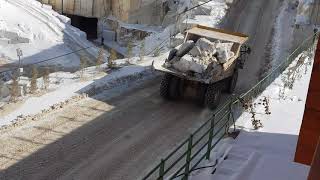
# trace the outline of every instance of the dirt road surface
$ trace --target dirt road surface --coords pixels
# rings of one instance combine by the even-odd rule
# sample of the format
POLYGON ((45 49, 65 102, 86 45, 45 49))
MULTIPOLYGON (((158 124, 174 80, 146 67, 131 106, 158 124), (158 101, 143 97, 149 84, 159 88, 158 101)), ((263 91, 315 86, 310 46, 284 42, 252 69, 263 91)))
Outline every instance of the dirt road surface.
MULTIPOLYGON (((41 120, 28 123, 11 131, 0 134, 0 179, 19 179, 23 180, 48 179, 96 179, 119 180, 134 180, 144 174, 169 151, 185 138, 208 117, 209 112, 195 105, 191 102, 169 102, 161 99, 158 92, 160 78, 156 78, 143 84, 138 88, 112 98, 88 99, 68 106, 62 110, 51 114, 41 120)), ((280 4, 280 0, 267 1, 263 0, 239 0, 236 6, 232 8, 223 27, 250 35, 253 54, 249 58, 246 68, 240 74, 238 93, 248 88, 258 79, 257 74, 263 63, 267 45, 272 35, 272 29, 280 4)))
POLYGON ((259 80, 260 71, 264 63, 266 55, 266 50, 271 48, 267 46, 273 34, 272 33, 273 26, 279 12, 281 4, 281 0, 264 1, 266 0, 257 0, 253 1, 247 0, 238 0, 226 17, 222 27, 229 30, 243 33, 249 35, 248 45, 252 48, 252 52, 248 58, 246 62, 244 70, 240 71, 238 85, 238 92, 244 92, 259 80))
POLYGON ((0 153, 1 179, 58 179, 111 179, 135 179, 160 157, 182 140, 191 132, 191 128, 201 124, 205 120, 205 110, 191 103, 179 102, 168 102, 161 99, 158 94, 158 79, 147 82, 142 86, 119 97, 102 100, 90 99, 70 106, 61 111, 49 115, 43 120, 31 123, 1 136, 0 141, 1 147, 5 147, 0 153))

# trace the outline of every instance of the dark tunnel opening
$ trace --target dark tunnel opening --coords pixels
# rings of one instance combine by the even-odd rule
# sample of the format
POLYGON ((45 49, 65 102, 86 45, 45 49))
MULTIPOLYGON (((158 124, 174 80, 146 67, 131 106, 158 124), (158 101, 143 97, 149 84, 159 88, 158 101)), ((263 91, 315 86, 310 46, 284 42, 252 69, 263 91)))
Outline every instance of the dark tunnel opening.
POLYGON ((96 18, 91 18, 80 16, 67 14, 67 15, 71 20, 71 25, 78 28, 83 31, 86 32, 87 36, 87 39, 91 40, 96 39, 97 39, 98 36, 97 35, 98 19, 96 18))

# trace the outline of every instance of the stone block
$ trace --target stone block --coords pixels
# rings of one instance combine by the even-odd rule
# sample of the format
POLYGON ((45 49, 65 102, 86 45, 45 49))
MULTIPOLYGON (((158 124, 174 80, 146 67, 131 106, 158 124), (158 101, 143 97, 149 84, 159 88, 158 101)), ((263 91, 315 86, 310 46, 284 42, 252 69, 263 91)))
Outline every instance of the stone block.
POLYGON ((179 46, 180 45, 184 42, 184 38, 185 38, 183 34, 179 33, 178 34, 171 38, 171 42, 170 46, 173 48, 179 46))
POLYGON ((180 57, 183 57, 185 55, 194 47, 195 43, 191 40, 189 41, 188 41, 182 44, 178 51, 176 55, 180 57))
POLYGON ((213 54, 214 54, 216 47, 216 43, 214 43, 209 40, 205 38, 201 38, 196 42, 196 46, 198 46, 199 47, 201 51, 205 51, 210 52, 213 54))
POLYGON ((115 41, 116 33, 114 31, 110 30, 103 30, 103 34, 104 40, 109 41, 115 41))
POLYGON ((174 63, 173 62, 173 67, 177 70, 185 73, 190 71, 198 73, 203 73, 204 71, 204 66, 196 62, 197 60, 198 59, 194 59, 191 55, 186 54, 180 59, 181 60, 174 63))
POLYGON ((190 55, 194 57, 202 56, 201 55, 201 51, 199 47, 198 46, 194 46, 189 52, 190 55))

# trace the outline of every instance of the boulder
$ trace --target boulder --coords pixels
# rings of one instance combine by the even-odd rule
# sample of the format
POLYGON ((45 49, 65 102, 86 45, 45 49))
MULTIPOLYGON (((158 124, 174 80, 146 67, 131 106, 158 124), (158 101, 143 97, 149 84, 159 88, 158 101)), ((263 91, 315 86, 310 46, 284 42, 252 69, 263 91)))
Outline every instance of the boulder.
POLYGON ((165 62, 163 65, 163 67, 167 68, 171 68, 172 66, 172 64, 168 62, 165 62))
POLYGON ((211 63, 208 65, 206 71, 205 69, 205 74, 208 78, 209 77, 212 75, 212 71, 213 71, 216 65, 212 62, 213 63, 211 63))
POLYGON ((226 42, 228 43, 221 43, 219 40, 216 44, 216 48, 225 48, 229 50, 230 52, 231 50, 231 49, 234 43, 226 42))
POLYGON ((226 51, 228 50, 218 49, 218 61, 222 64, 227 63, 230 58, 234 57, 234 53, 232 52, 230 52, 226 51))
POLYGON ((178 34, 171 38, 171 44, 170 44, 172 48, 173 48, 180 45, 184 42, 184 38, 185 38, 183 34, 179 33, 178 34))
POLYGON ((166 62, 170 62, 175 56, 176 58, 176 55, 178 50, 174 48, 175 49, 170 50, 168 57, 166 60, 166 62))
POLYGON ((207 65, 206 64, 206 68, 204 72, 204 76, 208 78, 209 77, 211 77, 215 75, 221 74, 223 70, 222 66, 215 57, 211 57, 213 58, 210 58, 207 65))
POLYGON ((222 64, 227 62, 229 58, 227 57, 229 57, 228 54, 227 50, 223 48, 218 48, 217 50, 218 54, 217 58, 218 56, 218 61, 222 64))
POLYGON ((202 60, 198 63, 200 63, 207 66, 208 65, 210 64, 211 60, 209 59, 212 59, 208 56, 203 56, 199 59, 202 60))
POLYGON ((116 39, 116 35, 115 31, 109 30, 103 30, 102 34, 104 38, 105 41, 115 41, 116 39))
POLYGON ((198 46, 199 47, 201 51, 205 51, 210 52, 213 54, 215 53, 216 45, 216 43, 214 43, 209 40, 205 38, 201 38, 196 42, 196 46, 198 46))
POLYGON ((219 62, 216 57, 214 57, 214 56, 210 58, 210 61, 216 64, 217 66, 219 63, 219 62))
POLYGON ((207 52, 209 51, 202 50, 204 51, 201 51, 201 56, 204 57, 209 57, 211 55, 207 52))
POLYGON ((170 63, 174 63, 178 61, 180 61, 181 57, 177 56, 175 56, 171 61, 170 59, 170 63))
POLYGON ((233 43, 217 43, 217 50, 216 48, 218 60, 221 64, 225 63, 231 58, 235 55, 234 52, 231 51, 231 49, 233 45, 233 43))
POLYGON ((185 55, 194 47, 195 43, 191 40, 188 41, 182 44, 178 51, 177 50, 177 54, 176 55, 180 57, 183 57, 185 55))
POLYGON ((190 73, 194 76, 204 76, 208 77, 217 76, 221 75, 223 72, 223 68, 221 64, 225 63, 231 58, 235 55, 231 50, 233 43, 222 43, 219 41, 215 42, 211 42, 211 41, 205 38, 201 38, 195 43, 191 40, 182 44, 177 51, 175 56, 173 56, 172 60, 167 62, 164 66, 176 69, 178 71, 185 73, 190 73))
POLYGON ((201 55, 201 51, 199 47, 198 46, 194 46, 189 52, 190 55, 194 57, 202 56, 201 55))
POLYGON ((198 63, 200 60, 196 58, 194 58, 190 55, 186 54, 178 61, 174 63, 173 62, 173 67, 177 70, 184 73, 192 71, 193 72, 200 73, 200 74, 204 72, 205 68, 204 66, 198 63))
POLYGON ((219 76, 222 74, 223 70, 223 69, 222 65, 219 65, 215 66, 211 72, 211 76, 216 76, 214 77, 219 76))

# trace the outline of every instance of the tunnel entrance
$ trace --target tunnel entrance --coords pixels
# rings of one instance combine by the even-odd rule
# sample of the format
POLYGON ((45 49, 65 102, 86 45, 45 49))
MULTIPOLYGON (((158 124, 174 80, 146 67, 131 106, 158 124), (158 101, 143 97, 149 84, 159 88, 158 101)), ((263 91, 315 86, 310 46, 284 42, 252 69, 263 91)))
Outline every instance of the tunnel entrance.
POLYGON ((97 39, 97 33, 98 19, 96 18, 91 18, 80 16, 75 15, 71 15, 67 14, 67 15, 71 20, 71 25, 78 28, 83 31, 86 32, 87 36, 87 39, 91 40, 93 39, 97 39))

